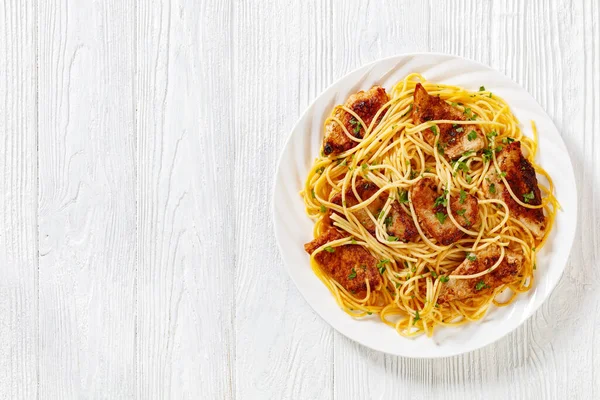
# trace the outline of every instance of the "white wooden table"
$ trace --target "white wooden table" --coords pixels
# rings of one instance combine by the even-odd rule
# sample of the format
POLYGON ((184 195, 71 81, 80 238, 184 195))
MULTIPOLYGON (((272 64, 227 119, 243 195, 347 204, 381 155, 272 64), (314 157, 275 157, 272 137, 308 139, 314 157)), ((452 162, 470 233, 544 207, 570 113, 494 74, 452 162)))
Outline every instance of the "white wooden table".
POLYGON ((430 1, 210 1, 112 1, 4 0, 0 12, 0 399, 148 398, 199 399, 365 399, 369 398, 452 399, 600 399, 600 194, 600 6, 597 0, 547 1, 490 0, 430 1), (334 331, 307 306, 282 267, 272 231, 271 194, 276 160, 290 129, 304 108, 329 84, 360 65, 387 56, 414 51, 434 51, 461 55, 493 66, 524 86, 541 104, 560 129, 575 165, 580 203, 579 231, 565 274, 548 302, 522 327, 498 343, 464 356, 438 360, 411 360, 384 355, 359 346, 334 331))

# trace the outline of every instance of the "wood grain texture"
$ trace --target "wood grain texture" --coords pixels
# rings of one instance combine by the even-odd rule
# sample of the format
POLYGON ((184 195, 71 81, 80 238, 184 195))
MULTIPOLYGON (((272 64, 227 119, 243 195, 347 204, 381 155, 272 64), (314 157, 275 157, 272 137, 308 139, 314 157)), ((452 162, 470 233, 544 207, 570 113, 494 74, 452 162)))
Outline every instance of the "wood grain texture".
POLYGON ((233 222, 233 186, 234 162, 231 64, 229 44, 231 40, 231 4, 227 2, 174 1, 140 3, 137 8, 135 97, 136 101, 138 238, 137 305, 137 398, 210 399, 228 399, 234 397, 234 377, 235 349, 233 323, 235 314, 234 300, 235 254, 233 222))
POLYGON ((3 171, 0 180, 0 399, 62 398, 353 399, 385 398, 590 399, 600 398, 600 280, 595 272, 600 260, 600 140, 596 137, 600 127, 600 6, 597 0, 548 0, 310 1, 154 0, 147 2, 103 0, 87 3, 71 1, 25 2, 6 0, 0 8, 0 163, 3 171), (359 346, 334 331, 311 310, 288 277, 274 243, 271 198, 276 162, 289 132, 304 109, 326 87, 351 70, 382 57, 421 50, 457 54, 494 67, 525 87, 552 117, 567 144, 576 170, 580 212, 579 229, 567 270, 551 297, 525 325, 495 344, 466 355, 438 360, 414 360, 385 355, 359 346))
POLYGON ((272 189, 274 173, 280 150, 297 117, 315 96, 332 82, 331 65, 331 23, 332 11, 330 2, 309 3, 302 1, 286 3, 272 1, 240 3, 234 10, 234 35, 233 39, 234 91, 235 178, 233 183, 236 212, 236 254, 235 305, 236 353, 236 398, 267 399, 295 398, 324 399, 333 398, 333 334, 331 328, 312 312, 286 274, 276 248, 272 223, 272 189))
POLYGON ((12 1, 5 1, 0 8, 0 105, 0 306, 0 399, 37 398, 38 335, 38 318, 37 211, 37 165, 36 78, 35 3, 12 1))
POLYGON ((40 319, 39 326, 39 398, 131 398, 135 392, 135 312, 136 224, 134 114, 133 91, 133 2, 99 1, 89 5, 56 1, 40 2, 38 10, 39 192, 40 281, 39 288, 40 319))

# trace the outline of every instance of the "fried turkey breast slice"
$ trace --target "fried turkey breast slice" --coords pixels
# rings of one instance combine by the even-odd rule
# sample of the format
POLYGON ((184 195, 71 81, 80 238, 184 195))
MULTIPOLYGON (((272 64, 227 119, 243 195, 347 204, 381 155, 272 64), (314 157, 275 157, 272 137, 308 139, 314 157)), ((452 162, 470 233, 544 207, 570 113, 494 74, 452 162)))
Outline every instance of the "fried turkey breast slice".
MULTIPOLYGON (((374 86, 367 91, 361 91, 350 96, 344 105, 357 114, 364 122, 368 127, 373 120, 377 112, 381 108, 390 100, 384 88, 380 86, 374 86)), ((326 124, 325 131, 325 137, 323 143, 323 151, 325 155, 334 155, 342 153, 356 146, 359 143, 352 140, 347 136, 342 128, 337 122, 331 120, 326 124)), ((336 108, 333 116, 340 120, 351 135, 359 139, 364 137, 365 129, 351 114, 340 108, 336 108)))
MULTIPOLYGON (((472 151, 476 152, 484 148, 485 144, 484 136, 480 129, 474 124, 462 125, 455 125, 447 123, 438 125, 440 147, 443 151, 445 156, 451 159, 457 158, 467 151, 472 151)), ((414 97, 414 102, 412 112, 413 123, 416 125, 433 120, 443 120, 466 121, 465 114, 459 109, 449 104, 439 97, 429 95, 425 88, 419 83, 415 86, 414 97)), ((424 138, 430 145, 434 146, 436 134, 430 129, 423 131, 424 138)))
MULTIPOLYGON (((419 234, 410 215, 404 211, 398 202, 394 200, 384 222, 386 227, 386 231, 389 235, 397 237, 399 241, 408 242, 415 238, 419 234)), ((367 213, 367 208, 376 219, 384 206, 388 197, 387 192, 379 196, 374 200, 365 208, 352 212, 362 225, 373 235, 375 236, 376 226, 367 213)), ((379 189, 377 185, 362 178, 356 180, 356 189, 359 196, 364 201, 374 196, 379 189)), ((358 204, 359 202, 351 188, 346 191, 345 198, 346 206, 351 207, 358 204)), ((340 206, 342 205, 342 193, 339 193, 331 199, 331 202, 340 206)))
MULTIPOLYGON (((463 237, 464 233, 457 227, 453 223, 448 216, 445 203, 435 202, 440 196, 444 196, 443 192, 439 192, 435 181, 430 178, 425 178, 416 183, 411 192, 411 200, 420 225, 428 236, 433 238, 439 243, 445 246, 454 243, 463 237)), ((475 196, 465 194, 464 198, 453 196, 450 197, 450 208, 455 219, 463 228, 470 229, 479 223, 478 202, 475 196)))
POLYGON ((537 239, 543 237, 546 227, 546 218, 542 208, 531 209, 520 205, 513 199, 498 173, 506 173, 505 178, 513 192, 521 201, 533 205, 540 205, 542 201, 535 170, 531 163, 523 155, 520 142, 516 141, 503 148, 497 156, 497 160, 500 171, 496 171, 493 167, 489 170, 483 183, 483 190, 487 198, 503 200, 507 204, 510 214, 526 226, 537 239))
MULTIPOLYGON (((504 258, 499 266, 490 273, 478 278, 464 279, 451 279, 443 285, 438 298, 438 303, 442 304, 446 302, 457 300, 462 300, 491 291, 502 285, 510 283, 519 279, 523 272, 523 255, 512 250, 506 249, 504 258)), ((499 260, 501 253, 500 247, 496 245, 492 245, 482 250, 477 252, 474 259, 467 258, 449 275, 470 275, 478 273, 490 268, 499 260)))
MULTIPOLYGON (((382 283, 382 278, 377 268, 377 261, 363 246, 350 244, 328 249, 333 251, 324 250, 315 255, 315 259, 319 265, 325 272, 339 283, 346 289, 354 293, 360 293, 366 291, 367 288, 366 281, 368 281, 371 290, 376 290, 380 288, 382 283)), ((312 254, 319 247, 331 242, 348 236, 331 227, 324 232, 317 238, 305 245, 305 250, 308 254, 312 254)))

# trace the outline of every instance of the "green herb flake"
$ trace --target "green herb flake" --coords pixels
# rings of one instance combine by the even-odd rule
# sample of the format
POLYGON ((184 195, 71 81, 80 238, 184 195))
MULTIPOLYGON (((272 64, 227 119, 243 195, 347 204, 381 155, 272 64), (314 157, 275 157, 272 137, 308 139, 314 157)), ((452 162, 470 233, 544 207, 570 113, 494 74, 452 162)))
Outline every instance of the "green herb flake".
POLYGON ((480 86, 479 91, 485 91, 486 90, 484 86, 480 86))
POLYGON ((483 152, 483 158, 485 162, 489 162, 492 158, 493 157, 493 153, 492 150, 488 149, 484 149, 483 152))
POLYGON ((467 182, 467 183, 471 184, 472 182, 472 177, 470 175, 466 175, 465 178, 465 179, 467 182))
POLYGON ((514 142, 516 140, 510 137, 506 137, 502 139, 502 143, 505 144, 509 144, 514 142))
POLYGON ((491 183, 489 187, 489 191, 491 194, 495 194, 496 192, 496 188, 494 183, 491 183))
POLYGON ((351 270, 351 272, 348 276, 348 279, 351 280, 355 279, 357 275, 354 266, 351 270))
POLYGON ((457 210, 456 213, 457 215, 465 217, 464 216, 466 212, 466 209, 459 209, 461 210, 457 210))
POLYGON ((311 192, 312 198, 316 198, 315 192, 314 189, 311 189, 311 192))
POLYGON ((529 201, 534 199, 535 197, 535 195, 533 191, 532 191, 529 193, 523 194, 523 198, 525 203, 529 203, 529 201))
POLYGON ((413 323, 413 325, 418 321, 421 319, 419 313, 418 309, 417 311, 416 309, 414 318, 413 323))
POLYGON ((463 190, 461 190, 459 194, 459 200, 460 204, 464 204, 466 199, 466 195, 467 195, 465 191, 463 190))
MULTIPOLYGON (((440 281, 443 283, 447 283, 449 281, 449 277, 447 276, 440 276, 440 281)), ((436 303, 436 307, 438 306, 436 303)))
POLYGON ((471 253, 466 256, 467 260, 471 261, 475 261, 477 258, 475 254, 473 253, 471 253))
POLYGON ((434 135, 438 135, 438 129, 437 125, 434 125, 429 128, 434 135))
POLYGON ((401 117, 402 118, 409 114, 412 110, 413 108, 413 104, 410 104, 410 105, 408 109, 401 117))
POLYGON ((320 210, 321 213, 325 213, 327 210, 327 208, 323 205, 321 205, 320 210))
POLYGON ((398 188, 398 197, 399 195, 398 201, 402 204, 408 203, 408 192, 406 191, 400 191, 398 188))
POLYGON ((435 215, 439 222, 442 224, 444 223, 447 217, 447 214, 441 212, 437 212, 435 215))
POLYGON ((437 278, 438 274, 437 275, 436 271, 432 270, 431 273, 432 277, 435 279, 437 278))
POLYGON ((467 139, 470 141, 472 141, 476 139, 477 138, 477 134, 475 130, 471 130, 467 136, 467 139))
POLYGON ((490 287, 490 286, 486 284, 483 280, 481 280, 476 284, 475 289, 479 291, 480 290, 485 289, 490 287))
POLYGON ((334 253, 335 252, 335 248, 334 248, 330 246, 326 246, 324 250, 330 253, 334 253))
POLYGON ((464 128, 462 127, 458 127, 460 128, 457 128, 454 130, 458 133, 460 133, 464 131, 464 128))
POLYGON ((379 270, 380 274, 382 274, 385 272, 386 268, 386 264, 389 264, 391 260, 387 259, 382 259, 377 263, 377 267, 379 270))
POLYGON ((446 196, 448 192, 447 190, 444 190, 444 193, 435 200, 434 207, 437 207, 441 205, 445 207, 447 206, 447 200, 446 196))
POLYGON ((475 153, 473 152, 475 151, 470 150, 465 152, 464 152, 462 156, 465 157, 467 157, 475 153))
POLYGON ((440 142, 438 140, 437 147, 438 152, 440 155, 444 155, 444 148, 440 142))
POLYGON ((387 240, 390 242, 395 242, 399 240, 398 237, 394 236, 388 236, 387 240))
POLYGON ((315 172, 319 174, 322 174, 324 170, 324 167, 321 167, 317 169, 316 170, 315 172))

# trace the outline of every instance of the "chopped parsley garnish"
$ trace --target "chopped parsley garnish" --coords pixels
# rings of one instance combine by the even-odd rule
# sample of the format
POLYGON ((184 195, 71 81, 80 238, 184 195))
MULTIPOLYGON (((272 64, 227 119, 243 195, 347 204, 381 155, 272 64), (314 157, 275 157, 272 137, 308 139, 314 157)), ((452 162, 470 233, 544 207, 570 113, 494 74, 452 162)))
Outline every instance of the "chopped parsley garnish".
POLYGON ((395 242, 399 240, 398 237, 394 236, 388 236, 387 240, 391 242, 395 242))
POLYGON ((461 170, 465 172, 467 172, 469 171, 469 167, 467 165, 464 161, 457 161, 453 163, 456 168, 456 171, 460 171, 461 170))
POLYGON ((408 202, 408 192, 406 191, 400 191, 398 188, 398 197, 399 195, 398 201, 403 204, 408 202))
POLYGON ((500 177, 506 177, 507 173, 504 171, 503 170, 500 174, 499 173, 500 177))
POLYGON ((436 279, 438 275, 433 269, 431 272, 432 277, 435 279, 436 279))
POLYGON ((465 108, 463 112, 463 114, 468 115, 471 113, 471 108, 465 108))
POLYGON ((440 155, 444 155, 444 147, 438 140, 437 147, 438 152, 440 155))
POLYGON ((491 183, 489 187, 489 191, 491 194, 495 194, 496 192, 496 188, 494 183, 491 183))
POLYGON ((490 140, 491 140, 499 134, 496 131, 492 131, 486 135, 489 141, 490 140))
POLYGON ((477 134, 475 130, 471 130, 467 136, 467 139, 470 141, 472 141, 476 139, 477 138, 477 134))
POLYGON ((326 246, 324 250, 330 253, 334 253, 335 252, 335 248, 334 248, 330 246, 326 246))
POLYGON ((347 165, 347 160, 345 159, 338 165, 345 166, 347 165))
POLYGON ((466 258, 467 258, 467 260, 471 261, 475 261, 477 258, 475 254, 471 253, 469 254, 468 254, 466 258))
POLYGON ((460 216, 464 216, 466 211, 466 209, 459 209, 461 210, 457 210, 456 213, 456 214, 460 216))
POLYGON ((350 243, 352 244, 356 244, 357 242, 352 236, 350 243))
POLYGON ((434 206, 435 207, 442 205, 445 207, 447 206, 447 201, 446 196, 448 192, 447 190, 444 190, 444 192, 441 196, 437 197, 435 201, 434 206))
POLYGON ((324 171, 324 167, 319 167, 321 168, 318 168, 315 172, 319 174, 320 174, 324 171))
POLYGON ((449 277, 447 276, 440 276, 440 281, 443 283, 445 283, 449 281, 449 277))
POLYGON ((532 190, 530 193, 527 193, 523 195, 524 202, 527 203, 535 198, 535 195, 532 190))
POLYGON ((312 198, 315 198, 316 196, 315 197, 315 193, 314 189, 311 189, 312 198))
POLYGON ((363 163, 361 167, 363 171, 366 171, 369 167, 370 166, 366 163, 363 163))
POLYGON ((468 184, 469 182, 469 185, 472 181, 472 177, 470 175, 466 175, 465 178, 468 184))
POLYGON ((458 103, 454 102, 453 103, 452 101, 451 106, 456 107, 458 106, 458 103))
POLYGON ((327 210, 327 208, 323 205, 321 205, 320 210, 321 213, 325 213, 327 210))
POLYGON ((351 270, 351 272, 348 276, 349 281, 350 280, 352 280, 357 277, 356 272, 354 266, 351 270))
POLYGON ((434 135, 438 135, 438 129, 437 125, 434 125, 429 128, 434 135))
POLYGON ((506 137, 502 139, 502 143, 507 144, 513 143, 516 140, 510 137, 506 137))
POLYGON ((462 156, 465 157, 467 157, 473 154, 475 152, 471 150, 467 150, 469 151, 464 152, 462 156))
POLYGON ((419 313, 419 312, 417 309, 415 312, 415 316, 413 321, 413 325, 419 320, 421 319, 419 313))
POLYGON ((480 86, 479 91, 485 91, 486 90, 484 86, 480 86))
POLYGON ((383 275, 384 271, 385 273, 386 268, 385 264, 387 264, 391 261, 388 259, 382 259, 384 260, 380 260, 377 264, 377 267, 379 271, 379 273, 383 275))
POLYGON ((359 133, 361 128, 361 125, 353 116, 349 121, 350 124, 353 125, 353 132, 355 135, 359 133))
POLYGON ((464 131, 464 128, 463 127, 460 127, 455 129, 456 131, 456 132, 460 133, 464 131))
POLYGON ((492 158, 493 154, 492 150, 488 149, 484 149, 483 152, 483 158, 485 162, 489 162, 492 158))
POLYGON ((537 266, 534 262, 533 269, 534 270, 538 269, 537 268, 537 266))
POLYGON ((464 204, 466 199, 466 192, 463 190, 461 190, 459 194, 459 200, 460 204, 464 204))
POLYGON ((407 115, 411 112, 413 108, 413 104, 410 104, 409 108, 408 108, 407 112, 404 113, 401 117, 401 118, 406 116, 407 115))
POLYGON ((435 215, 439 222, 442 224, 444 223, 447 217, 447 214, 441 212, 437 212, 435 215))
POLYGON ((384 220, 384 225, 389 228, 389 227, 392 223, 392 218, 391 216, 387 216, 384 220))
POLYGON ((498 152, 502 151, 503 147, 500 145, 496 147, 495 151, 498 152))
POLYGON ((475 288, 476 290, 480 290, 485 289, 490 287, 490 286, 486 284, 483 280, 481 280, 476 284, 475 288))

